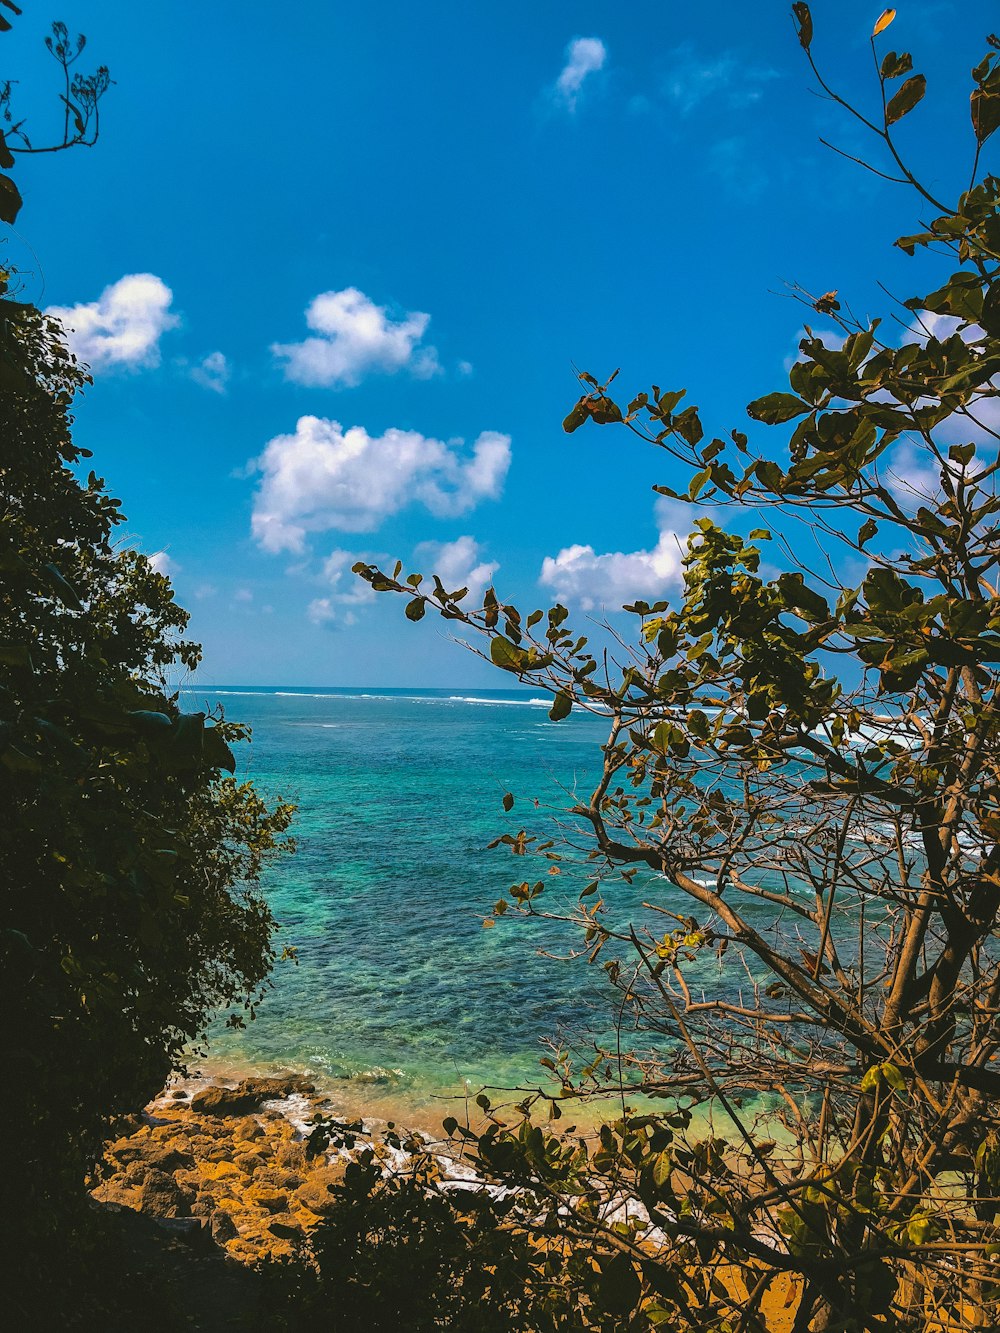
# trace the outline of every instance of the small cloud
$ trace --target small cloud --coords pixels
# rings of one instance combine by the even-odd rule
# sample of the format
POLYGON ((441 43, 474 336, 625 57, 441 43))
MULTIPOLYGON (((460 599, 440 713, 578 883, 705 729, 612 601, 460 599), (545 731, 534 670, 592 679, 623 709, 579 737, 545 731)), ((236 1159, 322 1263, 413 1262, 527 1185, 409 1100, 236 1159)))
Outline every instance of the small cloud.
POLYGON ((357 554, 341 549, 335 549, 324 562, 321 576, 330 586, 330 600, 340 605, 360 604, 374 601, 376 596, 371 586, 353 573, 353 565, 364 558, 362 554, 357 554))
POLYGON ((629 552, 596 553, 592 546, 579 544, 562 549, 556 556, 544 558, 539 581, 542 586, 549 588, 561 603, 575 602, 585 611, 598 609, 617 610, 627 603, 639 598, 650 600, 661 598, 669 588, 680 584, 683 572, 682 559, 685 543, 683 515, 673 507, 661 505, 657 509, 659 537, 654 549, 629 552), (673 521, 677 527, 667 526, 673 521))
POLYGON ((422 564, 427 573, 436 574, 450 593, 466 586, 473 601, 480 599, 486 586, 490 584, 500 564, 494 562, 488 562, 481 559, 481 549, 473 537, 466 535, 446 544, 430 541, 419 544, 414 551, 414 558, 417 563, 422 564))
POLYGON ((575 111, 578 99, 587 78, 602 69, 607 57, 607 50, 603 42, 595 37, 578 37, 571 41, 566 52, 566 62, 557 80, 555 87, 555 98, 570 112, 575 111))
POLYGON ((202 583, 195 588, 192 595, 198 600, 206 600, 216 596, 218 592, 218 587, 209 583, 202 583))
POLYGON ((225 355, 220 351, 214 351, 206 356, 199 364, 190 370, 191 378, 203 387, 220 394, 224 394, 231 374, 231 368, 225 355))
POLYGON ((160 364, 160 339, 164 332, 178 325, 178 316, 171 312, 172 292, 156 275, 146 273, 127 275, 105 289, 97 301, 68 307, 49 306, 45 313, 64 324, 70 347, 79 359, 95 370, 121 368, 129 369, 154 368, 160 364))
POLYGON ((474 367, 471 362, 464 360, 460 360, 457 364, 456 370, 461 377, 470 377, 474 372, 474 367))
POLYGON ((322 293, 313 300, 306 311, 306 323, 315 334, 298 343, 272 344, 272 353, 284 362, 285 379, 304 385, 328 387, 353 387, 372 372, 391 374, 407 369, 416 378, 427 379, 441 371, 435 347, 421 343, 431 317, 424 312, 408 312, 398 319, 391 318, 386 307, 377 306, 360 290, 352 288, 322 293))
POLYGON ((469 453, 460 440, 446 443, 414 432, 391 428, 375 438, 358 426, 346 430, 336 421, 306 415, 299 420, 294 434, 274 437, 250 467, 262 475, 253 503, 252 528, 255 539, 267 552, 304 552, 306 534, 334 529, 351 532, 374 531, 388 517, 416 502, 438 516, 454 516, 468 511, 481 501, 500 496, 510 462, 510 437, 490 430, 479 434, 469 453))
POLYGON ((253 591, 245 587, 241 587, 236 590, 234 594, 234 601, 238 603, 245 604, 252 602, 254 597, 253 591))
POLYGON ((181 567, 171 558, 164 549, 146 557, 155 573, 167 577, 173 577, 178 573, 181 567))

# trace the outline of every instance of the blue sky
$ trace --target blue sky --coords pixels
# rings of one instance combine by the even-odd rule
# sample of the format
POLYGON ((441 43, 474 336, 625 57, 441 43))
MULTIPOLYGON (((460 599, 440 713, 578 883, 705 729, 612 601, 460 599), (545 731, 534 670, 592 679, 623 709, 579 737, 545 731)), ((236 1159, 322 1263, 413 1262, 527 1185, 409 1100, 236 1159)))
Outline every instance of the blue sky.
MULTIPOLYGON (((868 150, 856 127, 815 94, 785 3, 451 3, 217 3, 192 10, 77 0, 58 15, 90 40, 80 68, 106 62, 116 82, 102 105, 102 136, 95 149, 18 159, 16 174, 26 204, 6 245, 32 300, 61 311, 96 379, 78 409, 77 433, 128 513, 128 540, 166 565, 206 652, 201 683, 502 685, 508 682, 447 641, 441 622, 406 623, 396 599, 365 600, 349 564, 378 557, 495 585, 525 609, 567 598, 581 621, 629 597, 676 588, 678 512, 655 507, 654 482, 681 482, 668 457, 606 427, 564 436, 559 423, 577 395, 574 365, 602 376, 619 365, 624 396, 655 383, 687 389, 713 432, 746 425, 745 402, 780 386, 799 335, 803 310, 780 293, 787 280, 819 293, 837 287, 859 313, 889 313, 877 280, 906 297, 931 277, 890 245, 922 216, 915 200, 820 147, 821 133, 854 153, 868 150)), ((936 188, 955 195, 966 174, 968 73, 996 16, 987 2, 904 4, 882 44, 912 51, 930 92, 899 133, 936 188)), ((880 5, 822 0, 813 5, 818 60, 847 94, 869 104, 876 92, 867 40, 880 5)), ((35 5, 0 42, 19 106, 38 142, 58 123, 56 69, 43 50, 46 7, 35 5)))

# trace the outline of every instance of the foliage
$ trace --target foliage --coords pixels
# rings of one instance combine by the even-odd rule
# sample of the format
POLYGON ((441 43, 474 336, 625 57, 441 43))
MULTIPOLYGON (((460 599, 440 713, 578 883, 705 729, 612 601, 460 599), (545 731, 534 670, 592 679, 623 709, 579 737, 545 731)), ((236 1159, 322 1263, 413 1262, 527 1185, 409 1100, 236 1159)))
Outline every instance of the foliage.
POLYGON ((4 1012, 6 1069, 17 1095, 8 1101, 9 1142, 4 1184, 24 1211, 7 1219, 28 1251, 65 1225, 114 1117, 136 1112, 159 1087, 216 1008, 235 1004, 234 1025, 253 1009, 274 956, 271 914, 256 888, 264 864, 286 847, 291 806, 268 806, 249 783, 236 782, 231 743, 249 737, 247 728, 216 715, 182 712, 167 682, 172 669, 193 670, 201 651, 182 637, 189 616, 176 605, 170 584, 141 554, 114 544, 121 509, 94 471, 82 482, 77 471, 90 454, 71 440, 73 398, 89 380, 66 348, 60 327, 29 305, 6 299, 0 303, 0 782, 5 812, 0 844, 0 1003, 4 1012))
MULTIPOLYGON (((61 104, 62 132, 60 138, 41 144, 32 142, 25 128, 25 118, 15 120, 12 105, 14 81, 0 79, 0 165, 4 170, 0 175, 0 221, 10 223, 15 221, 23 202, 15 181, 4 173, 15 166, 15 154, 55 152, 78 146, 92 146, 97 141, 100 125, 99 102, 112 84, 107 67, 101 66, 92 74, 71 73, 71 68, 80 57, 86 45, 86 39, 82 34, 71 40, 66 24, 58 21, 52 24, 52 34, 45 38, 45 46, 62 70, 62 91, 57 95, 61 104)), ((20 16, 21 10, 10 0, 0 0, 0 32, 10 30, 12 22, 4 16, 3 9, 20 16)))
POLYGON ((176 663, 189 670, 199 661, 197 646, 178 637, 188 622, 167 581, 138 553, 112 544, 120 508, 93 471, 82 485, 72 469, 87 455, 70 440, 70 401, 87 378, 66 350, 58 327, 31 307, 0 302, 0 440, 0 571, 0 775, 6 807, 0 857, 4 885, 2 985, 10 1076, 19 1090, 16 1133, 21 1149, 16 1168, 28 1193, 42 1186, 56 1164, 80 1176, 93 1161, 111 1115, 135 1111, 155 1091, 215 1006, 237 1001, 250 1007, 271 963, 271 914, 253 887, 290 821, 289 806, 268 807, 249 785, 222 775, 236 768, 229 743, 247 736, 247 728, 199 713, 182 713, 166 686, 166 672, 176 663))
MULTIPOLYGON (((880 110, 856 111, 817 74, 825 91, 874 133, 890 158, 885 176, 914 188, 935 219, 896 245, 945 257, 951 272, 936 290, 907 301, 897 326, 857 321, 834 292, 802 298, 839 330, 835 339, 806 331, 786 389, 756 398, 747 413, 781 442, 761 449, 741 430, 708 439, 699 410, 658 385, 622 405, 591 375, 564 426, 623 424, 688 470, 688 486, 655 488, 697 506, 797 519, 823 555, 813 571, 762 527, 744 534, 702 515, 688 542, 681 599, 626 607, 638 623, 633 647, 618 635, 618 660, 591 651, 560 605, 525 616, 488 589, 481 607, 469 609, 466 592, 360 563, 355 570, 376 590, 404 594, 411 620, 430 608, 485 639, 494 665, 554 695, 553 719, 582 707, 610 715, 600 784, 570 812, 584 836, 589 881, 573 913, 593 962, 603 953, 634 1038, 632 1051, 602 1053, 582 1071, 561 1055, 549 1062, 559 1084, 541 1103, 564 1115, 575 1099, 620 1088, 622 1114, 593 1140, 550 1134, 532 1122, 538 1094, 501 1113, 484 1101, 487 1129, 472 1136, 481 1173, 524 1192, 540 1227, 584 1245, 617 1247, 631 1270, 631 1303, 652 1325, 742 1331, 767 1327, 766 1294, 784 1284, 795 1307, 795 1330, 996 1326, 1000 1319, 1000 1151, 995 1128, 1000 1091, 1000 504, 997 488, 1000 376, 1000 179, 980 172, 981 153, 1000 123, 1000 39, 971 73, 972 179, 955 203, 942 202, 906 165, 895 127, 921 105, 926 85, 908 53, 879 55, 875 42, 895 16, 886 10, 872 35, 880 110), (608 924, 616 876, 641 882, 664 931, 608 924)), ((540 914, 545 880, 527 877, 494 910, 540 914)), ((572 848, 540 844, 524 830, 500 839, 515 854, 571 860, 572 848)), ((813 18, 796 3, 800 42, 812 64, 813 18)))

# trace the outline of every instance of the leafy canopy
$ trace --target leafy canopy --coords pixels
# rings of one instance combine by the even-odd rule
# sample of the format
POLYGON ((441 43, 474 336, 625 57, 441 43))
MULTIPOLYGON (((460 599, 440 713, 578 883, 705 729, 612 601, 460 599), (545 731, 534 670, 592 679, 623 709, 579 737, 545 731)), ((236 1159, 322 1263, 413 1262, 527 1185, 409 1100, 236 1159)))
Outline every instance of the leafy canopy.
MULTIPOLYGON (((460 1128, 485 1175, 524 1190, 538 1234, 590 1245, 595 1264, 624 1255, 626 1327, 767 1328, 766 1294, 786 1282, 798 1330, 950 1327, 1000 1323, 994 1256, 1000 1252, 1000 1147, 995 1127, 1000 1093, 1000 709, 1000 179, 982 168, 1000 119, 1000 39, 972 71, 970 185, 947 201, 912 172, 896 137, 908 117, 929 114, 910 54, 881 50, 895 11, 884 12, 871 35, 879 101, 873 113, 848 105, 813 64, 813 16, 803 3, 793 5, 801 45, 824 90, 875 137, 887 159, 872 171, 912 188, 931 219, 896 245, 941 259, 941 285, 904 303, 905 319, 858 321, 836 292, 798 296, 839 330, 835 338, 806 331, 786 386, 748 404, 749 426, 714 436, 681 390, 654 386, 625 403, 589 374, 564 429, 613 425, 666 452, 690 481, 656 490, 713 512, 693 519, 679 600, 631 604, 635 635, 616 634, 617 652, 595 654, 561 605, 524 615, 490 589, 474 609, 466 592, 360 563, 355 571, 375 589, 404 595, 411 620, 430 607, 486 642, 481 654, 520 680, 553 693, 553 720, 581 707, 609 716, 599 784, 570 810, 578 832, 560 847, 521 830, 497 840, 513 853, 560 860, 565 879, 577 845, 585 883, 576 908, 543 907, 546 880, 527 878, 496 904, 488 925, 509 910, 575 920, 589 956, 621 994, 622 1044, 581 1065, 563 1048, 547 1063, 557 1082, 503 1108, 482 1097, 486 1131, 460 1128), (532 1119, 539 1106, 561 1120, 578 1100, 617 1093, 619 1112, 593 1142, 549 1135, 532 1119), (615 884, 636 881, 663 929, 617 924, 615 884), (760 524, 760 513, 801 522, 821 560, 811 568, 760 524)), ((581 1301, 581 1327, 605 1327, 601 1308, 581 1301)))

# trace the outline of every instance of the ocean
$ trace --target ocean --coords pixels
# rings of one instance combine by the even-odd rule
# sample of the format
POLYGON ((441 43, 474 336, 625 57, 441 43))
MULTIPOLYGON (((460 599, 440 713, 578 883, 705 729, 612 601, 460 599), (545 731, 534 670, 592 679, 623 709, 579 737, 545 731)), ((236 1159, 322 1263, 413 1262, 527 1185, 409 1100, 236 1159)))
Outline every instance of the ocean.
MULTIPOLYGON (((587 796, 599 769, 607 721, 578 711, 556 724, 547 718, 548 700, 513 691, 289 689, 234 687, 182 691, 185 709, 224 707, 227 717, 253 725, 253 742, 238 748, 238 778, 251 778, 265 795, 295 801, 297 853, 270 869, 263 887, 280 927, 276 946, 296 949, 298 963, 278 962, 258 1016, 241 1032, 214 1023, 202 1067, 215 1073, 305 1071, 347 1112, 438 1119, 484 1087, 536 1087, 549 1077, 538 1061, 550 1053, 544 1039, 562 1034, 585 1053, 590 1033, 610 1035, 615 1024, 615 994, 601 966, 570 955, 582 945, 579 931, 566 924, 508 914, 483 928, 501 891, 514 881, 546 879, 546 892, 539 905, 553 911, 576 903, 589 876, 584 865, 563 864, 559 875, 546 875, 547 862, 486 848, 492 838, 525 827, 541 839, 560 836, 555 821, 577 794, 587 796), (505 814, 501 799, 509 790, 517 803, 505 814)), ((610 889, 614 918, 641 915, 648 884, 610 889)))

